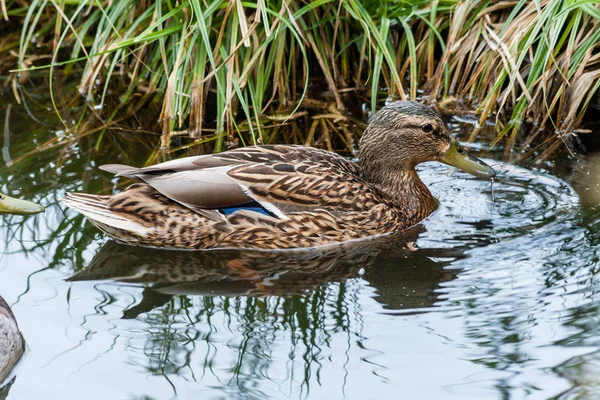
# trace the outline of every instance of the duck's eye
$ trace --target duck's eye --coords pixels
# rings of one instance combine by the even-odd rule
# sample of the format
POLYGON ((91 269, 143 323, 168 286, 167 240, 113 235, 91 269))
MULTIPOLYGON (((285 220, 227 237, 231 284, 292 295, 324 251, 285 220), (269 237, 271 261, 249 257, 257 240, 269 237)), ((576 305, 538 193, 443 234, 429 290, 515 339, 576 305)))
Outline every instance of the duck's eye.
POLYGON ((429 133, 433 131, 434 129, 432 125, 428 123, 427 123, 422 126, 422 130, 426 133, 429 133))

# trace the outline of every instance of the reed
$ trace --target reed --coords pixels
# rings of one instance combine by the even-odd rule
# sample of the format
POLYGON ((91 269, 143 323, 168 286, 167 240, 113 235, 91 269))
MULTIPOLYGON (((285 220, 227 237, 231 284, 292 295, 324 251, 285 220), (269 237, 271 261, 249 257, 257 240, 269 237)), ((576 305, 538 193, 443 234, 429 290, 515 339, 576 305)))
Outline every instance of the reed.
MULTIPOLYGON (((580 131, 583 116, 600 84, 600 6, 593 0, 439 0, 389 1, 327 0, 307 1, 285 0, 182 0, 178 1, 78 0, 0 0, 2 17, 20 24, 20 37, 12 77, 13 88, 19 87, 34 70, 49 70, 50 79, 80 73, 79 93, 104 121, 112 121, 129 104, 138 103, 142 96, 147 103, 160 104, 160 114, 153 117, 160 125, 162 149, 172 147, 173 137, 190 137, 187 146, 212 141, 217 152, 235 143, 241 145, 288 141, 332 147, 334 141, 351 150, 364 125, 355 112, 364 103, 371 112, 387 99, 419 98, 453 110, 477 113, 481 125, 487 120, 495 120, 498 134, 492 144, 503 142, 508 154, 522 138, 521 145, 547 156, 580 131), (116 93, 118 99, 116 107, 105 107, 116 93)), ((479 129, 475 129, 469 139, 476 140, 479 129)))

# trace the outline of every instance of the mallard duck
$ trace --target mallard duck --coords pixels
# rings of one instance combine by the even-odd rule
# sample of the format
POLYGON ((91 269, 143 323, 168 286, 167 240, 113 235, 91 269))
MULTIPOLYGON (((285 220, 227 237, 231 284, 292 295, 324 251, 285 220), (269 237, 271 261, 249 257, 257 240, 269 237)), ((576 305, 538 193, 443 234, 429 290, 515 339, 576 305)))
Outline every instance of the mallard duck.
POLYGON ((116 195, 104 196, 70 192, 62 202, 83 214, 100 229, 119 242, 139 246, 180 249, 233 248, 261 248, 266 249, 303 248, 405 230, 421 221, 437 208, 437 202, 415 171, 415 165, 427 161, 441 161, 479 177, 494 178, 495 171, 482 161, 470 155, 452 138, 439 113, 430 107, 415 102, 399 101, 385 106, 372 118, 359 143, 359 161, 354 162, 334 153, 314 148, 294 145, 271 145, 247 147, 216 154, 182 158, 143 168, 115 164, 101 166, 102 170, 140 181, 116 195))
POLYGON ((20 332, 14 315, 5 300, 0 295, 0 387, 5 385, 2 384, 10 374, 13 368, 21 358, 25 349, 25 344, 22 336, 20 332))
POLYGON ((39 213, 44 211, 44 207, 34 203, 25 200, 15 199, 0 193, 0 214, 11 214, 26 215, 39 213))

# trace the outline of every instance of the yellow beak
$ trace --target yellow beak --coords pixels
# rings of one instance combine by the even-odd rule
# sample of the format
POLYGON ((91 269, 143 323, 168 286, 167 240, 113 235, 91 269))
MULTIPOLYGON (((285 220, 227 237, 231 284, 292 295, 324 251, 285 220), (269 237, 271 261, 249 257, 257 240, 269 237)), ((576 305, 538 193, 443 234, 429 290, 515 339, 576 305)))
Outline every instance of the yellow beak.
POLYGON ((26 215, 39 213, 44 211, 44 207, 34 203, 28 201, 16 199, 2 194, 0 194, 0 214, 11 214, 26 215))
POLYGON ((473 175, 479 177, 491 179, 495 177, 496 173, 493 169, 484 162, 466 152, 464 148, 453 138, 450 146, 444 155, 440 159, 441 162, 453 166, 473 175))

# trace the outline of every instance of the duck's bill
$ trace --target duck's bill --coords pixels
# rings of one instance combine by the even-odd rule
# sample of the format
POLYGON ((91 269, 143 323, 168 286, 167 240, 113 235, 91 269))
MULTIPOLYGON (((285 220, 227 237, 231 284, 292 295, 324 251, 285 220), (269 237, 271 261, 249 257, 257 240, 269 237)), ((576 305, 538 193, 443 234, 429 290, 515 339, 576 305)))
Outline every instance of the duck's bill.
POLYGON ((21 200, 13 198, 0 194, 0 213, 5 214, 11 214, 26 215, 39 213, 44 211, 44 207, 29 201, 21 200))
POLYGON ((440 160, 442 162, 460 169, 463 171, 478 177, 491 179, 495 177, 496 173, 491 167, 481 160, 467 153, 465 149, 454 139, 453 139, 446 153, 440 160))

